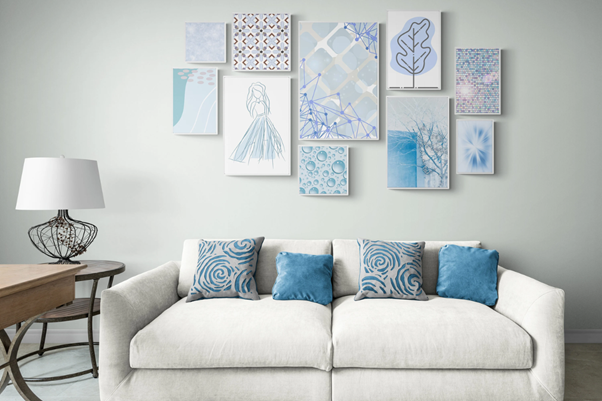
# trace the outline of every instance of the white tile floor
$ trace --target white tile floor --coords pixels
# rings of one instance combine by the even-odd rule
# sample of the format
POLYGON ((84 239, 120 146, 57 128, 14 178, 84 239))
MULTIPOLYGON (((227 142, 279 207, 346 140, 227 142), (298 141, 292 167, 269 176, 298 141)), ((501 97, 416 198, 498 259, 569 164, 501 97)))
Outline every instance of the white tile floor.
MULTIPOLYGON (((42 357, 33 356, 20 363, 22 373, 24 377, 38 377, 62 375, 89 369, 91 364, 87 346, 48 352, 42 357)), ((79 377, 58 381, 42 383, 28 383, 33 392, 40 398, 45 401, 100 401, 98 381, 89 374, 79 377)), ((21 397, 13 386, 9 385, 0 396, 0 401, 22 401, 21 397)), ((22 344, 20 348, 20 354, 25 354, 37 350, 37 344, 22 344)), ((49 347, 56 344, 48 344, 45 346, 49 347)), ((98 356, 98 347, 95 348, 98 356)))

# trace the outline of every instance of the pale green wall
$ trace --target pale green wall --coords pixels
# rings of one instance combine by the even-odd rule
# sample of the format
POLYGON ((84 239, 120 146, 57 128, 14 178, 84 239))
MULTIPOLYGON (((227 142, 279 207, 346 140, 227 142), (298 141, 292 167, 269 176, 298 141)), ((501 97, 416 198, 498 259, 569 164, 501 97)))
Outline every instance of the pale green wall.
MULTIPOLYGON (((601 73, 602 1, 466 1, 407 0, 335 1, 311 0, 284 2, 270 0, 70 1, 0 1, 0 264, 44 261, 25 236, 29 227, 51 218, 51 212, 14 211, 23 158, 37 156, 59 156, 95 159, 99 162, 107 209, 73 211, 72 216, 98 224, 99 236, 85 257, 125 261, 129 269, 120 280, 180 257, 182 240, 193 237, 221 238, 263 235, 272 238, 479 239, 486 247, 500 250, 502 265, 564 289, 567 297, 566 329, 602 329, 600 247, 602 190, 601 73), (293 14, 293 65, 297 64, 297 22, 302 20, 331 21, 360 20, 381 22, 381 55, 385 50, 384 35, 387 9, 443 10, 443 90, 429 93, 385 92, 385 64, 381 62, 381 140, 377 142, 350 142, 350 196, 346 198, 310 198, 297 195, 297 158, 294 154, 292 177, 224 177, 223 137, 177 137, 171 134, 171 67, 184 67, 184 21, 231 21, 231 13, 282 11, 293 14), (452 162, 451 191, 398 191, 386 190, 385 95, 454 96, 454 47, 503 47, 503 115, 496 118, 495 176, 455 176, 455 123, 452 115, 452 162)), ((297 101, 294 95, 292 133, 297 131, 297 101)), ((293 95, 298 90, 297 67, 293 68, 293 95)), ((233 75, 228 64, 219 66, 221 75, 233 75)), ((80 286, 80 295, 90 287, 80 286)), ((293 150, 298 143, 293 134, 293 150)))

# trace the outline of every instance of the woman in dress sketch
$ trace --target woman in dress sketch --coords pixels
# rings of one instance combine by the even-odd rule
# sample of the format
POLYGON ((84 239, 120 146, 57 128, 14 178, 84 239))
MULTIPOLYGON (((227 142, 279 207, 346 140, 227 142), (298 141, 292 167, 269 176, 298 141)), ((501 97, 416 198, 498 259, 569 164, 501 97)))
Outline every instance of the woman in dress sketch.
POLYGON ((266 87, 262 83, 256 82, 249 87, 246 104, 247 109, 250 115, 254 119, 241 140, 232 153, 230 159, 239 162, 244 162, 250 154, 249 163, 251 159, 266 160, 273 160, 277 157, 281 157, 284 150, 284 145, 280 135, 268 116, 270 112, 270 101, 266 93, 266 87))

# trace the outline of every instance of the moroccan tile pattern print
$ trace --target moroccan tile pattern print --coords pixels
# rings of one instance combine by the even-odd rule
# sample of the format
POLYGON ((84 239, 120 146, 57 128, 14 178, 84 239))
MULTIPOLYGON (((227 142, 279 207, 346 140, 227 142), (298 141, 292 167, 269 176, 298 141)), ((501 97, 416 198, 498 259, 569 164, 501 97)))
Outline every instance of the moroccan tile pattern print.
POLYGON ((246 14, 236 13, 233 18, 233 71, 290 71, 290 15, 281 13, 273 14, 246 14))

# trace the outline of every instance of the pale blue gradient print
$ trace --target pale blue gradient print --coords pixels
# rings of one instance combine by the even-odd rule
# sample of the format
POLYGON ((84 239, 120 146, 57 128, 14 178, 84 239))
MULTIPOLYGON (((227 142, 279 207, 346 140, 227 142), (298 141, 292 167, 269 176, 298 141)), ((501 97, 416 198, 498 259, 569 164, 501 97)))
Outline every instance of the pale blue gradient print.
POLYGON ((173 69, 173 133, 180 134, 217 134, 217 69, 213 68, 194 68, 192 69, 173 69))
POLYGON ((462 174, 493 174, 493 150, 493 121, 489 120, 457 120, 457 173, 462 174))
POLYGON ((191 22, 185 24, 186 36, 185 42, 186 52, 185 61, 193 63, 222 63, 226 62, 225 41, 225 23, 207 23, 191 22))

